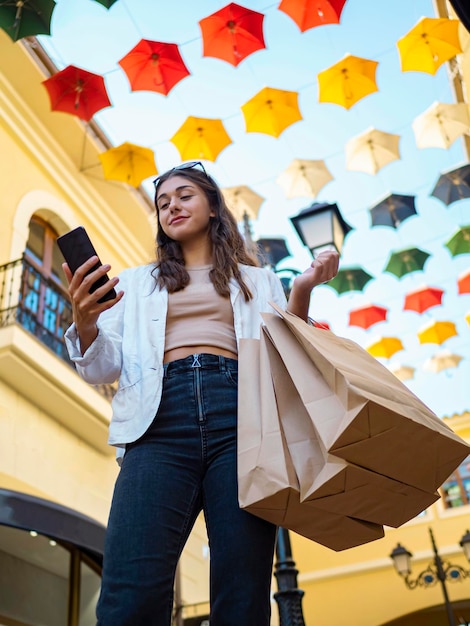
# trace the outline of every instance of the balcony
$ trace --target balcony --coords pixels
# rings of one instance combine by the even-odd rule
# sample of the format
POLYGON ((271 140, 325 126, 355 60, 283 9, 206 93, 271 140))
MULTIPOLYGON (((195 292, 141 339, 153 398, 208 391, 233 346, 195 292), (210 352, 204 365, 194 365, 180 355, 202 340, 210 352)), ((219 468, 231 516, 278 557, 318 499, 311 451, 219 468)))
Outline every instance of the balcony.
POLYGON ((111 411, 110 401, 115 392, 114 385, 90 386, 78 376, 65 348, 63 336, 72 319, 71 305, 65 292, 58 283, 43 276, 37 268, 23 258, 0 266, 0 380, 17 393, 103 453, 112 455, 112 450, 107 443, 107 434, 111 411))

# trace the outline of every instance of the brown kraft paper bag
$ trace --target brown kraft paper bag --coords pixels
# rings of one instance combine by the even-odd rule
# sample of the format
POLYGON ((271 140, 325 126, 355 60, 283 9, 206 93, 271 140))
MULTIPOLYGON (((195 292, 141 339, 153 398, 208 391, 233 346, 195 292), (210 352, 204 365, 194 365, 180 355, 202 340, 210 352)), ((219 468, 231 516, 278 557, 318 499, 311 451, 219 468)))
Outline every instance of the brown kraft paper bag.
POLYGON ((373 357, 353 341, 336 336, 330 331, 318 329, 273 304, 278 316, 267 313, 262 316, 270 335, 273 325, 280 317, 292 333, 291 340, 274 343, 325 448, 329 452, 352 463, 432 494, 448 477, 470 452, 470 446, 461 439, 399 380, 373 357), (325 393, 322 397, 312 386, 311 379, 319 370, 326 383, 325 393))
MULTIPOLYGON (((280 424, 299 483, 301 501, 309 501, 314 505, 327 511, 350 516, 380 524, 397 527, 413 518, 439 498, 437 493, 429 493, 355 465, 328 453, 319 438, 313 423, 282 361, 264 327, 261 333, 261 344, 265 343, 269 361, 269 369, 261 370, 261 381, 263 376, 272 377, 280 424)), ((281 319, 277 318, 270 323, 270 329, 275 338, 283 337, 288 341, 292 335, 281 319)), ((320 397, 325 395, 326 383, 318 370, 311 377, 312 392, 318 393, 320 397)))
POLYGON ((384 531, 380 525, 319 509, 309 502, 300 503, 299 485, 286 444, 279 427, 276 403, 271 378, 264 376, 261 381, 260 370, 265 371, 269 366, 265 350, 260 348, 260 341, 255 339, 242 339, 239 346, 239 394, 238 417, 238 482, 239 504, 245 510, 277 525, 284 527, 336 551, 354 547, 383 537, 384 531))

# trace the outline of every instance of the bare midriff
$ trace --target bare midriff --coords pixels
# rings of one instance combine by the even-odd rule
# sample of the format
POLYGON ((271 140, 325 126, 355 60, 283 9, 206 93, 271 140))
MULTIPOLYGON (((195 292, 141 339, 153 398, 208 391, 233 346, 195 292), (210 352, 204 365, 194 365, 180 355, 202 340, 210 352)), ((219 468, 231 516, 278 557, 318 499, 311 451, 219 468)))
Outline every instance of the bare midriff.
POLYGON ((193 346, 174 348, 164 353, 164 363, 168 363, 180 359, 182 359, 194 354, 210 354, 222 356, 233 359, 238 359, 238 355, 230 351, 212 346, 203 345, 199 346, 193 346))

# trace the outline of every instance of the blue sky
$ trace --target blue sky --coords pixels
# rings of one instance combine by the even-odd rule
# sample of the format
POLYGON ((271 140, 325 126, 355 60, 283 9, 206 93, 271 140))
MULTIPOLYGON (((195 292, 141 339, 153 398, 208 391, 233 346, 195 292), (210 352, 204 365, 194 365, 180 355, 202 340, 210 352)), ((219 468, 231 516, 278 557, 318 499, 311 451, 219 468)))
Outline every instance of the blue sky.
MULTIPOLYGON (((255 237, 284 236, 293 255, 279 265, 304 269, 311 261, 310 253, 303 247, 288 218, 311 204, 312 198, 287 199, 276 179, 294 158, 323 159, 334 177, 320 192, 314 201, 337 203, 344 217, 354 230, 347 236, 341 259, 342 267, 360 265, 374 277, 362 291, 338 295, 330 286, 317 287, 312 299, 311 316, 329 322, 333 331, 366 346, 380 336, 398 336, 405 348, 383 364, 405 364, 416 368, 415 377, 405 384, 441 417, 470 409, 470 327, 464 317, 470 309, 470 294, 457 295, 457 276, 470 268, 469 253, 452 258, 444 244, 460 226, 470 224, 470 199, 447 206, 430 195, 440 173, 468 162, 460 138, 448 149, 435 148, 417 149, 411 125, 413 120, 435 101, 453 103, 446 65, 441 67, 435 76, 418 72, 402 72, 396 43, 422 16, 435 17, 431 0, 380 2, 376 0, 347 0, 340 24, 324 26, 301 33, 295 23, 273 3, 251 0, 239 3, 264 14, 264 34, 267 48, 251 55, 236 68, 222 60, 202 56, 202 42, 198 21, 227 4, 219 0, 164 2, 160 0, 119 0, 109 11, 93 0, 59 0, 53 14, 51 37, 40 38, 59 68, 72 64, 103 75, 113 106, 94 115, 115 145, 128 141, 154 149, 159 172, 180 163, 179 152, 169 140, 189 115, 221 119, 233 143, 223 150, 214 163, 204 163, 222 187, 247 185, 266 199, 252 225, 255 237), (177 44, 191 75, 180 82, 167 96, 149 92, 132 92, 118 61, 142 38, 177 44), (378 61, 377 80, 379 91, 366 97, 347 110, 337 105, 318 102, 317 74, 349 54, 378 61), (246 133, 241 105, 266 86, 298 92, 302 120, 287 128, 278 139, 261 133, 246 133), (345 142, 370 127, 400 135, 401 159, 384 167, 375 176, 346 170, 345 142), (416 196, 417 215, 405 221, 397 230, 386 227, 371 227, 368 209, 391 192, 416 196), (412 246, 418 246, 431 254, 422 272, 414 272, 401 279, 383 272, 391 252, 412 246), (445 290, 442 304, 422 314, 403 310, 405 294, 425 284, 445 290), (459 335, 440 345, 418 343, 417 330, 433 319, 454 321, 459 335), (366 330, 348 325, 349 311, 370 302, 389 308, 388 319, 366 330), (464 357, 457 368, 436 374, 422 370, 423 362, 444 347, 464 357)), ((143 186, 151 193, 150 179, 143 186)))

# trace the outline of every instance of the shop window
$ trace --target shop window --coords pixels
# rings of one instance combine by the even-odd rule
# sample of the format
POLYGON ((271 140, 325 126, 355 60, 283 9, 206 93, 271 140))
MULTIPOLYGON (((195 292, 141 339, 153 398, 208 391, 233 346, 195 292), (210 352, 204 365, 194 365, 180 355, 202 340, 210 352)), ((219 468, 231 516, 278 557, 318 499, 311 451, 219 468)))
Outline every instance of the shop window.
POLYGON ((470 455, 460 465, 450 476, 440 489, 445 508, 454 508, 470 504, 470 455))

